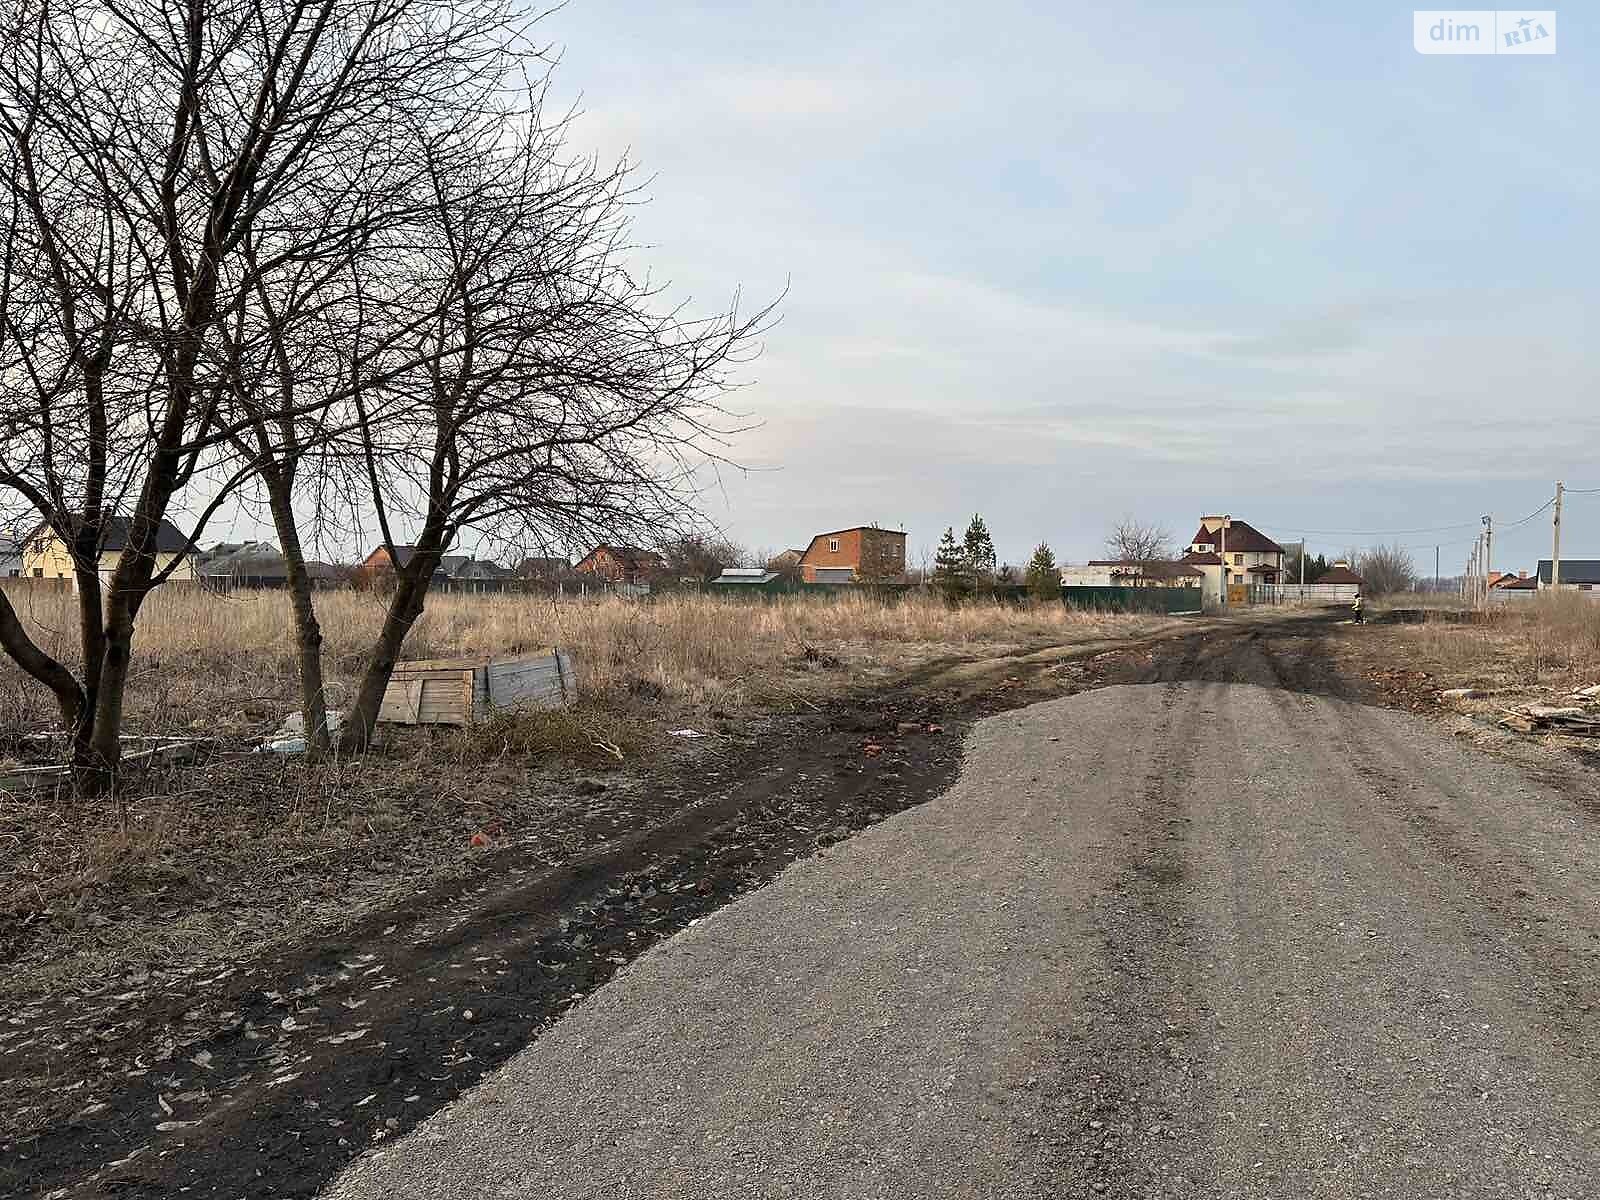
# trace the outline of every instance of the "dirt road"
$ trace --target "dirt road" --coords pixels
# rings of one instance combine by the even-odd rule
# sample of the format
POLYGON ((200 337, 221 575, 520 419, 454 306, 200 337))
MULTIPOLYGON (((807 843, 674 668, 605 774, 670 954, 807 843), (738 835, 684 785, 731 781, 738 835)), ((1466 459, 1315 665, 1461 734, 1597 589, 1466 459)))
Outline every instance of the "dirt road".
POLYGON ((1592 1197, 1600 1194, 1600 889, 1595 777, 1577 772, 1558 790, 1457 744, 1423 719, 1355 703, 1319 664, 1315 628, 1205 638, 1125 668, 1132 682, 987 718, 970 730, 959 777, 945 795, 815 855, 643 956, 458 1103, 357 1163, 328 1194, 338 1200, 526 1195, 566 1197, 1592 1197))

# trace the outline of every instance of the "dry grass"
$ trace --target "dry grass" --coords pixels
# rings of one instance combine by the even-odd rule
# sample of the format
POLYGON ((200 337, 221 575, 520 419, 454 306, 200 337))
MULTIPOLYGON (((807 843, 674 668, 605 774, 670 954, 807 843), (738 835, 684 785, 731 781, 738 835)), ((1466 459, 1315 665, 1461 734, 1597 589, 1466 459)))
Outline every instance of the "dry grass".
POLYGON ((1465 622, 1445 614, 1431 614, 1426 623, 1395 630, 1414 657, 1426 661, 1453 684, 1497 689, 1560 690, 1600 682, 1600 606, 1579 593, 1541 594, 1535 601, 1494 609, 1484 618, 1465 622))
MULTIPOLYGON (((511 655, 559 643, 575 657, 582 697, 601 706, 641 698, 692 711, 736 707, 774 699, 764 683, 810 647, 825 649, 851 666, 902 665, 910 651, 960 654, 978 647, 1045 640, 1078 641, 1146 632, 1164 623, 1162 618, 1079 613, 1060 606, 975 605, 953 610, 935 600, 915 597, 895 602, 866 597, 777 599, 769 603, 673 595, 642 603, 614 599, 556 602, 531 597, 440 596, 432 598, 404 648, 409 659, 478 654, 511 655)), ((248 730, 293 708, 295 695, 293 631, 287 597, 277 592, 224 597, 171 586, 152 595, 140 617, 130 698, 131 727, 153 733, 192 724, 248 730)), ((348 692, 383 618, 382 599, 369 593, 333 592, 317 597, 334 704, 348 692)), ((56 656, 73 661, 75 612, 71 595, 53 588, 8 585, 8 592, 36 637, 56 656)), ((48 725, 51 714, 42 692, 8 664, 0 669, 0 717, 8 727, 48 725)))

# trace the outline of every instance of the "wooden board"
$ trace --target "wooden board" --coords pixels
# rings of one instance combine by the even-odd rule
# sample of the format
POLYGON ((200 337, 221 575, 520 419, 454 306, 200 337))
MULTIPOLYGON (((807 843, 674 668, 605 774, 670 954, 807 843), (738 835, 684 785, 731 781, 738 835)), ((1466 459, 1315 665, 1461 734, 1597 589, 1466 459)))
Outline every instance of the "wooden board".
POLYGON ((552 648, 541 653, 497 660, 484 657, 406 661, 396 665, 380 709, 378 721, 403 724, 435 724, 463 726, 484 718, 491 712, 525 707, 554 708, 570 702, 574 695, 574 676, 570 657, 552 648))
POLYGON ((547 656, 490 663, 485 670, 486 698, 489 709, 502 710, 522 707, 545 708, 559 707, 570 699, 572 675, 571 660, 564 654, 554 653, 547 656))

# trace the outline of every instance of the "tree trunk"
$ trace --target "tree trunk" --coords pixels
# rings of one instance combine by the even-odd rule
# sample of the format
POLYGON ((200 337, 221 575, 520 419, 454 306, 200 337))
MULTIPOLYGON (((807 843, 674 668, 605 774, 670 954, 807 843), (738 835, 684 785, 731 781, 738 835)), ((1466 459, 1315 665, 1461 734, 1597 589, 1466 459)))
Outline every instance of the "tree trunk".
POLYGON ((108 603, 103 645, 104 652, 99 671, 99 688, 88 737, 76 753, 72 764, 76 789, 82 794, 99 794, 114 786, 121 753, 121 733, 125 695, 131 669, 135 613, 125 593, 118 589, 114 580, 108 603))
POLYGON ((293 510, 290 483, 279 470, 269 469, 261 473, 269 495, 269 503, 285 562, 294 618, 301 699, 300 704, 308 757, 315 759, 327 756, 332 751, 323 666, 321 654, 323 641, 312 595, 312 584, 298 532, 297 520, 293 510))
POLYGON ((426 595, 443 550, 437 548, 424 553, 419 546, 405 570, 398 572, 383 626, 371 652, 354 702, 346 716, 339 747, 346 753, 360 753, 371 745, 382 701, 410 628, 423 611, 426 595))

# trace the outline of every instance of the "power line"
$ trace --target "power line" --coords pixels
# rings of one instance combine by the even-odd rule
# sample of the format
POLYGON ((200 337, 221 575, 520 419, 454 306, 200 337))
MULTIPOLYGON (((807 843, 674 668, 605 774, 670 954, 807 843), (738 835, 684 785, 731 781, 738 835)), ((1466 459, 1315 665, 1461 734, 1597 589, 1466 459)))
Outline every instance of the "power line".
POLYGON ((1504 529, 1512 529, 1528 523, 1553 507, 1555 503, 1554 497, 1553 497, 1536 511, 1516 522, 1503 526, 1504 529))
POLYGON ((1305 535, 1330 536, 1358 536, 1362 537, 1409 536, 1440 532, 1448 532, 1460 529, 1475 528, 1480 524, 1479 519, 1454 525, 1413 529, 1387 530, 1323 530, 1297 529, 1296 532, 1305 535))

